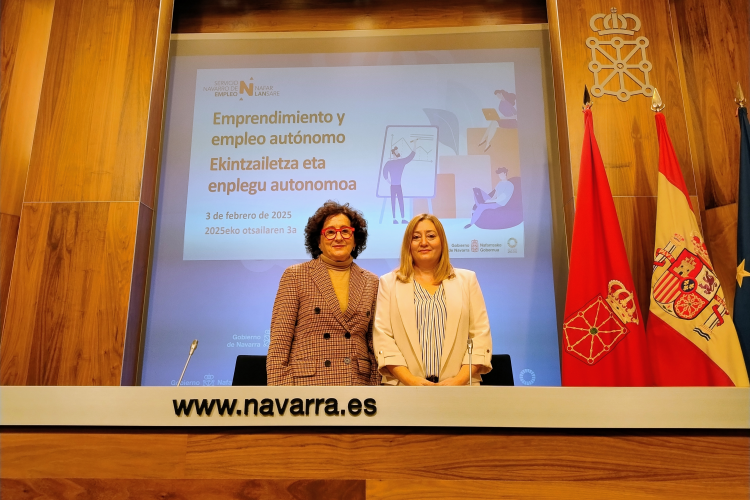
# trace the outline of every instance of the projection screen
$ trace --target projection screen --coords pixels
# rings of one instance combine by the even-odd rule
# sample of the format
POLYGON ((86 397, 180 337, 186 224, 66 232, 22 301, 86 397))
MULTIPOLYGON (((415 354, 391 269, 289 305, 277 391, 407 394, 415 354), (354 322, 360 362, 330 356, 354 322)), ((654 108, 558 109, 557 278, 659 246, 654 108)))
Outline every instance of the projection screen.
POLYGON ((396 268, 406 220, 419 213, 435 213, 446 227, 452 265, 476 271, 487 304, 495 353, 511 355, 515 385, 560 386, 558 333, 567 269, 547 25, 460 29, 201 35, 173 35, 149 293, 141 370, 141 385, 176 385, 192 339, 201 342, 182 385, 231 385, 235 359, 240 354, 267 354, 271 311, 280 276, 286 267, 309 259, 303 244, 304 225, 317 207, 330 198, 361 210, 368 222, 369 242, 356 263, 380 276, 396 268), (499 192, 504 203, 484 204, 490 192, 499 192), (400 194, 392 188, 398 177, 400 194))

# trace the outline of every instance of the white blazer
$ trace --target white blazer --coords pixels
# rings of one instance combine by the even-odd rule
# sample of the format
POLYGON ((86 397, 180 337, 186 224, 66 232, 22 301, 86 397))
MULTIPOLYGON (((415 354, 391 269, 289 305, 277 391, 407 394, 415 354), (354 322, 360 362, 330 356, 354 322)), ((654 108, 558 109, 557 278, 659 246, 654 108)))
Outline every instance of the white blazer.
MULTIPOLYGON (((413 280, 406 283, 398 281, 394 270, 380 278, 373 332, 373 342, 383 385, 400 385, 399 381, 387 370, 386 365, 406 366, 413 375, 425 378, 425 373, 417 325, 413 280)), ((491 370, 492 343, 488 317, 483 296, 474 271, 454 268, 455 278, 444 280, 443 285, 446 296, 447 316, 439 377, 440 381, 457 375, 463 364, 469 364, 467 341, 470 336, 474 341, 472 359, 473 365, 483 365, 485 374, 491 370)), ((476 375, 472 381, 477 384, 482 378, 476 375)))

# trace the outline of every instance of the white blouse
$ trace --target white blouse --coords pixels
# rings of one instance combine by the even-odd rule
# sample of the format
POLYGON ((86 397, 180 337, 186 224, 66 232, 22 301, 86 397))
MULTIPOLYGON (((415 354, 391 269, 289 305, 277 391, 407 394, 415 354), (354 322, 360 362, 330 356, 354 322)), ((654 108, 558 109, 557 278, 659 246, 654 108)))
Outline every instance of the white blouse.
POLYGON ((447 315, 447 310, 445 300, 445 292, 442 283, 432 296, 415 279, 414 284, 414 299, 419 340, 421 346, 423 363, 426 377, 439 376, 440 363, 445 335, 445 327, 447 315))

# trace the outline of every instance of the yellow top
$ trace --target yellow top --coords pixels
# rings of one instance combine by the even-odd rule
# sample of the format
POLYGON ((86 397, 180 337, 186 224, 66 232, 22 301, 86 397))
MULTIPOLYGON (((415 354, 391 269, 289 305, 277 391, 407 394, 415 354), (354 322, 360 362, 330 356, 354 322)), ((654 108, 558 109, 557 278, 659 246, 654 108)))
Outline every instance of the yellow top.
POLYGON ((327 269, 342 312, 345 312, 348 306, 349 285, 350 277, 350 270, 353 259, 351 256, 346 261, 340 262, 334 261, 321 254, 320 259, 325 265, 327 269))

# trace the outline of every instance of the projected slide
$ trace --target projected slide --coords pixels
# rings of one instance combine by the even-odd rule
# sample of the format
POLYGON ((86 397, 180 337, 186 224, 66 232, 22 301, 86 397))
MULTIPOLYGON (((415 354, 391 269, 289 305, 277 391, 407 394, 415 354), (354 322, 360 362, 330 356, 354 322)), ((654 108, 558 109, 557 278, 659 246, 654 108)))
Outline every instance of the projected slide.
POLYGON ((495 354, 510 354, 516 385, 560 385, 556 288, 553 249, 565 247, 564 230, 552 215, 562 211, 560 192, 552 196, 558 165, 551 166, 548 139, 555 137, 548 42, 546 29, 513 31, 504 28, 468 33, 362 35, 358 32, 301 35, 231 35, 223 41, 212 35, 173 39, 162 154, 141 381, 143 385, 176 385, 193 339, 200 343, 183 378, 183 385, 230 386, 237 355, 267 355, 273 304, 285 268, 311 259, 305 251, 304 229, 308 219, 323 202, 333 199, 361 210, 368 222, 368 244, 355 263, 380 277, 396 268, 406 223, 415 215, 430 212, 439 217, 445 227, 452 265, 476 272, 487 307, 495 354))
POLYGON ((183 255, 184 260, 248 260, 305 259, 303 232, 307 219, 328 198, 348 203, 362 211, 369 222, 370 241, 361 259, 397 258, 403 226, 415 214, 429 212, 439 216, 445 225, 452 255, 462 258, 516 258, 524 256, 523 177, 519 154, 516 96, 514 65, 511 61, 486 63, 369 66, 198 69, 196 78, 183 255))

